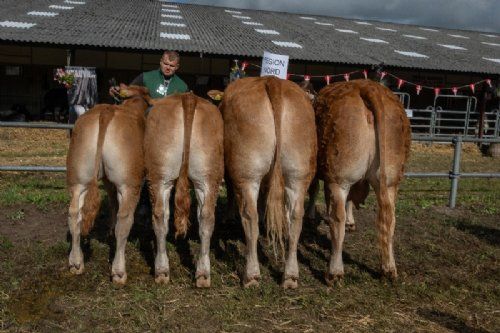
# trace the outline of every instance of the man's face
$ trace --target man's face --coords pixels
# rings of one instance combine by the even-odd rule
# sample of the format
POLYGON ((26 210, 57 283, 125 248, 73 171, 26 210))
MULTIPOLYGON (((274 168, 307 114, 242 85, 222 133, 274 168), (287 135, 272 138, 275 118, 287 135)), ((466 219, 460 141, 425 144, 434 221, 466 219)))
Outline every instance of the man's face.
POLYGON ((166 76, 172 76, 176 71, 179 67, 179 63, 178 59, 176 60, 170 60, 167 56, 166 58, 165 56, 161 58, 160 63, 160 68, 162 73, 166 76))

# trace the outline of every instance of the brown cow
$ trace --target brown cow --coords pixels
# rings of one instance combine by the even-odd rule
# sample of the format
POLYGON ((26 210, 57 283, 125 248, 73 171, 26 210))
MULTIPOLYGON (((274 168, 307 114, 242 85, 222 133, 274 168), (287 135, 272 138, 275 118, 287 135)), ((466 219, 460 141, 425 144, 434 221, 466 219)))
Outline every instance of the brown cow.
POLYGON ((273 77, 242 78, 227 86, 220 108, 224 119, 224 144, 225 166, 229 182, 235 193, 246 238, 246 267, 243 280, 244 287, 257 285, 260 278, 260 270, 257 255, 257 244, 259 232, 257 202, 261 187, 267 190, 266 213, 266 221, 268 236, 274 245, 279 244, 283 251, 283 238, 289 238, 289 246, 284 275, 283 284, 284 288, 297 288, 299 272, 297 258, 297 245, 301 230, 304 211, 304 197, 315 172, 317 147, 313 108, 307 96, 295 83, 273 77))
MULTIPOLYGON (((356 205, 362 203, 368 194, 369 184, 373 187, 376 193, 379 207, 377 222, 382 263, 382 273, 391 278, 397 278, 397 273, 393 251, 393 237, 395 225, 395 203, 399 184, 403 176, 404 166, 409 154, 410 140, 410 126, 402 105, 390 90, 379 84, 369 80, 356 80, 349 82, 335 83, 324 88, 320 91, 316 104, 319 148, 318 153, 318 177, 324 180, 325 197, 332 242, 332 252, 326 281, 332 283, 344 275, 342 252, 346 219, 346 202, 351 201, 356 205)), ((314 197, 317 192, 317 186, 312 185, 310 202, 314 206, 314 197)))
POLYGON ((109 198, 116 239, 116 252, 112 266, 112 278, 115 283, 124 284, 127 278, 125 263, 125 246, 134 217, 134 211, 138 201, 141 184, 144 176, 143 150, 144 114, 150 100, 147 89, 142 87, 121 85, 120 95, 126 99, 122 105, 97 105, 78 119, 73 130, 67 160, 67 183, 71 198, 68 223, 72 239, 72 247, 69 257, 70 271, 74 274, 82 274, 84 267, 83 256, 80 244, 80 235, 86 236, 91 229, 100 205, 98 180, 103 179, 109 198))
POLYGON ((157 252, 155 262, 155 282, 165 283, 169 282, 169 263, 166 250, 166 237, 168 232, 169 210, 169 197, 175 184, 175 201, 174 224, 176 228, 176 235, 186 235, 190 210, 189 180, 193 183, 198 205, 197 213, 201 243, 200 254, 198 259, 195 278, 197 287, 210 287, 210 261, 209 256, 210 240, 214 227, 214 213, 217 196, 224 172, 223 161, 223 121, 219 110, 211 103, 190 93, 158 99, 147 117, 145 137, 145 164, 153 210, 153 226, 157 239, 157 252))

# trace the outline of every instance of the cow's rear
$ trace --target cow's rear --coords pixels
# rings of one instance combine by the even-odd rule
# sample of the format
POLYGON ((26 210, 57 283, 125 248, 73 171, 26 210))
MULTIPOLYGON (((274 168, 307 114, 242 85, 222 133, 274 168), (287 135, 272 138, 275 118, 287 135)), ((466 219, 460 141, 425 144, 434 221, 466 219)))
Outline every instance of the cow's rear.
POLYGON ((224 123, 225 166, 238 203, 241 218, 246 237, 246 269, 243 283, 247 286, 259 283, 260 271, 257 255, 258 225, 257 201, 261 187, 267 191, 266 212, 266 224, 270 238, 276 246, 280 246, 285 238, 289 238, 289 251, 286 263, 283 286, 293 288, 297 286, 298 270, 296 251, 302 224, 304 195, 314 174, 316 153, 316 136, 313 110, 304 92, 295 83, 271 77, 241 79, 227 87, 221 107, 224 123))
POLYGON ((157 239, 157 252, 155 260, 155 280, 159 283, 167 283, 169 279, 169 262, 166 250, 166 236, 168 232, 169 208, 169 200, 175 185, 175 204, 174 221, 177 236, 184 236, 188 230, 190 207, 190 198, 189 187, 192 182, 198 203, 197 217, 199 222, 199 231, 201 242, 201 247, 196 269, 196 286, 201 287, 210 287, 210 262, 209 255, 210 241, 215 221, 214 212, 217 195, 223 175, 223 127, 222 118, 217 108, 207 101, 190 93, 175 95, 157 101, 148 116, 144 141, 147 176, 153 211, 153 226, 157 239))
POLYGON ((395 214, 394 210, 398 187, 403 175, 404 165, 408 156, 410 141, 409 122, 401 105, 390 90, 373 81, 365 80, 356 80, 349 82, 330 85, 321 90, 316 103, 319 147, 318 156, 318 177, 324 180, 325 196, 327 207, 327 218, 330 225, 333 247, 327 279, 330 283, 343 276, 342 248, 345 231, 345 224, 349 217, 346 213, 346 203, 351 202, 358 206, 367 197, 369 184, 375 189, 379 208, 377 222, 381 252, 383 273, 393 278, 397 275, 393 251, 393 238, 395 223, 395 214))

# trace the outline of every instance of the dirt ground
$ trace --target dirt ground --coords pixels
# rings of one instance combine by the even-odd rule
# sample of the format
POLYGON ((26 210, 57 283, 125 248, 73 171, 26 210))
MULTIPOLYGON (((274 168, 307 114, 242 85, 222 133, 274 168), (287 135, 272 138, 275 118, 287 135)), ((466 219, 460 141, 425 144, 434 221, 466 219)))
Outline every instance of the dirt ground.
POLYGON ((67 241, 66 204, 53 204, 43 207, 28 204, 4 207, 0 216, 0 257, 1 263, 0 304, 0 330, 12 332, 56 332, 60 331, 133 332, 155 331, 160 332, 330 332, 334 331, 357 332, 497 332, 500 325, 500 242, 499 215, 478 215, 467 209, 452 210, 444 207, 436 207, 400 214, 396 234, 396 257, 400 276, 396 283, 381 281, 376 244, 376 231, 372 222, 376 213, 373 205, 355 212, 359 230, 347 235, 344 253, 346 276, 343 283, 332 288, 326 286, 323 277, 327 266, 330 244, 327 228, 320 220, 306 222, 299 247, 300 289, 293 291, 282 291, 279 285, 284 264, 276 261, 263 240, 260 244, 260 257, 262 268, 262 281, 258 289, 242 290, 240 280, 244 264, 241 225, 235 221, 217 226, 212 243, 212 289, 198 291, 193 285, 194 264, 199 244, 195 224, 186 240, 167 239, 171 266, 172 282, 166 286, 155 285, 152 273, 154 258, 151 226, 145 222, 136 224, 129 239, 127 254, 128 284, 118 290, 109 280, 109 268, 113 245, 108 236, 107 213, 104 207, 85 249, 87 271, 81 276, 71 276, 66 268, 69 245, 67 241))

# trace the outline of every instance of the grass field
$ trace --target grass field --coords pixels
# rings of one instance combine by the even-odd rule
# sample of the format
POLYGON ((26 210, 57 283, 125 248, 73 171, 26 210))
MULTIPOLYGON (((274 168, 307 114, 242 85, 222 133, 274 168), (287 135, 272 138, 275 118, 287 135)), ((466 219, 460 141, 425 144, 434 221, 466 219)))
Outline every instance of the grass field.
MULTIPOLYGON (((212 242, 212 289, 198 290, 193 285, 195 259, 199 245, 195 222, 186 240, 167 239, 171 268, 171 283, 166 286, 155 284, 152 273, 153 255, 152 231, 150 225, 139 220, 134 227, 127 248, 128 283, 124 288, 114 288, 109 278, 112 244, 108 237, 106 204, 102 208, 95 228, 86 244, 86 266, 83 276, 70 276, 67 267, 69 248, 66 223, 68 198, 63 174, 0 173, 0 331, 17 332, 253 332, 257 331, 296 332, 499 332, 500 325, 500 180, 460 179, 457 209, 447 209, 449 180, 406 179, 402 185, 398 202, 395 250, 399 278, 394 284, 380 279, 374 220, 376 213, 375 197, 371 194, 364 208, 355 212, 358 230, 346 236, 344 252, 346 275, 343 283, 332 288, 326 286, 323 276, 328 264, 330 244, 327 228, 320 218, 315 221, 305 221, 299 249, 300 278, 298 290, 284 291, 279 286, 284 263, 275 260, 264 239, 259 243, 262 278, 259 288, 246 290, 241 287, 240 277, 244 266, 242 229, 239 222, 217 223, 212 242)), ((27 164, 64 165, 68 136, 62 131, 0 129, 0 164, 27 164)), ((452 147, 414 145, 407 171, 448 171, 451 165, 452 147)), ((500 161, 481 156, 474 145, 465 145, 462 162, 464 172, 500 172, 500 161)), ((224 210, 225 197, 221 196, 217 210, 219 217, 224 210)), ((325 209, 320 202, 317 210, 321 212, 325 209)))

